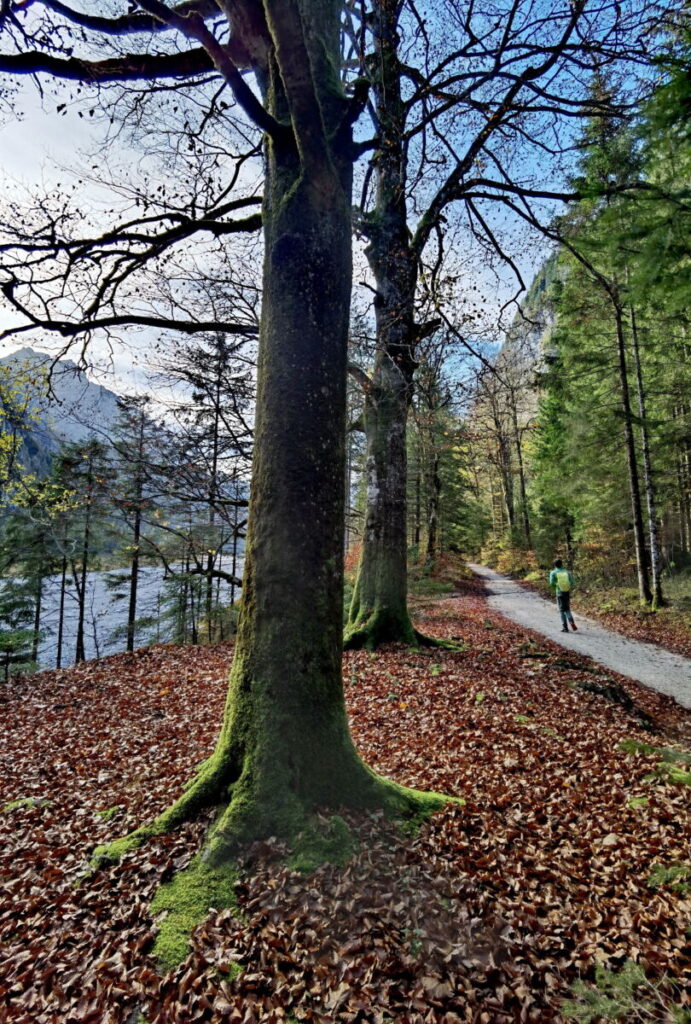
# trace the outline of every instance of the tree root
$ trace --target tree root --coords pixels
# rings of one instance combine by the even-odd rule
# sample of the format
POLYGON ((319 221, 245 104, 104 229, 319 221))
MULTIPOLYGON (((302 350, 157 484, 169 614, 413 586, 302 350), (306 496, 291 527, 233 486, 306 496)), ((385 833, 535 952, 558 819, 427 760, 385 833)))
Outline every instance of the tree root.
POLYGON ((344 650, 364 649, 373 651, 383 643, 392 642, 403 643, 410 647, 429 647, 459 652, 465 650, 465 645, 461 642, 431 637, 414 628, 408 616, 393 616, 389 613, 379 610, 370 614, 364 621, 360 620, 346 627, 344 638, 344 650))
POLYGON ((414 630, 417 643, 418 646, 422 647, 435 648, 458 652, 466 651, 467 647, 463 641, 457 640, 450 640, 432 637, 422 633, 418 630, 414 630))
POLYGON ((224 762, 214 754, 210 759, 206 761, 178 799, 150 823, 141 826, 127 835, 96 848, 91 857, 91 865, 97 868, 117 863, 128 853, 142 846, 152 837, 169 833, 187 821, 193 820, 203 810, 221 801, 229 785, 225 777, 224 762))

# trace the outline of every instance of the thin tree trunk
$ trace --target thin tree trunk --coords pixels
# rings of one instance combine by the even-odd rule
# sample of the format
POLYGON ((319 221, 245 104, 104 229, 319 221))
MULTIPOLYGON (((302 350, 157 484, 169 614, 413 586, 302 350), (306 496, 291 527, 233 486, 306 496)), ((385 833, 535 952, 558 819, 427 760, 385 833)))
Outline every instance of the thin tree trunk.
POLYGON ((237 521, 235 518, 233 531, 232 554, 232 564, 231 571, 232 579, 230 587, 230 600, 231 608, 235 601, 235 594, 236 586, 234 581, 236 577, 237 569, 238 534, 237 521))
POLYGON ((141 509, 141 493, 138 494, 133 531, 133 549, 130 567, 130 587, 127 624, 127 644, 126 648, 128 652, 133 652, 134 648, 139 574, 140 570, 141 509))
POLYGON ((91 518, 93 494, 93 467, 90 459, 88 466, 87 481, 87 499, 81 557, 82 561, 78 588, 78 618, 76 644, 75 662, 79 663, 85 660, 84 625, 85 619, 86 591, 88 564, 90 553, 91 527, 91 518))
POLYGON ((513 543, 515 535, 515 514, 513 484, 511 469, 511 461, 508 442, 502 431, 499 436, 499 459, 501 490, 503 499, 509 537, 513 543))
POLYGON ((32 661, 35 663, 38 659, 38 651, 42 605, 43 583, 43 577, 39 576, 37 580, 37 584, 35 596, 35 602, 32 649, 32 661))
POLYGON ((649 605, 652 599, 647 568, 643 518, 640 495, 640 488, 632 421, 623 319, 621 307, 613 302, 614 307, 619 368, 620 393, 624 422, 625 442, 631 501, 636 561, 640 601, 649 605))
POLYGON ((574 555, 573 538, 571 526, 568 522, 565 527, 565 544, 567 560, 567 566, 572 567, 574 563, 574 555))
POLYGON ((642 373, 636 316, 634 308, 630 307, 632 348, 634 360, 641 434, 644 483, 648 516, 652 586, 652 601, 654 608, 663 604, 663 598, 661 576, 661 564, 656 496, 652 468, 645 394, 642 373))
POLYGON ((63 554, 61 568, 61 583, 60 588, 59 613, 56 658, 56 668, 61 668, 63 643, 65 599, 66 593, 66 581, 68 562, 66 554, 63 554))
POLYGON ((421 529, 421 463, 420 442, 418 437, 417 449, 418 447, 415 477, 415 500, 414 523, 413 544, 419 552, 421 529))
MULTIPOLYGON (((189 608, 190 639, 190 643, 195 646, 198 642, 197 629, 196 592, 195 592, 197 576, 190 575, 190 560, 188 556, 186 567, 188 578, 189 608)), ((185 624, 185 631, 187 626, 187 618, 185 624)), ((185 632, 185 642, 187 642, 187 637, 185 632)))
POLYGON ((218 355, 217 374, 215 390, 214 413, 212 432, 212 460, 208 500, 209 508, 208 520, 209 532, 209 540, 207 558, 206 604, 207 632, 207 638, 210 643, 213 637, 213 572, 215 560, 215 539, 214 534, 218 480, 219 438, 221 403, 221 391, 222 357, 220 351, 218 355))
POLYGON ((691 551, 691 509, 688 497, 688 493, 689 483, 685 469, 683 455, 679 454, 677 460, 677 477, 679 512, 679 523, 680 545, 685 552, 691 551))
POLYGON ((133 526, 133 549, 130 567, 130 587, 127 624, 127 639, 126 648, 129 653, 134 650, 135 631, 140 563, 141 522, 142 518, 144 441, 145 421, 144 411, 139 411, 139 428, 137 458, 135 474, 135 518, 133 526))
POLYGON ((514 396, 512 395, 511 402, 511 406, 514 435, 514 441, 516 453, 519 478, 519 486, 521 506, 521 513, 524 538, 527 550, 532 548, 531 532, 527 499, 526 478, 522 449, 521 436, 518 424, 518 419, 514 396))
POLYGON ((432 456, 431 462, 430 487, 427 522, 427 541, 426 562, 433 563, 437 553, 438 545, 438 527, 441 490, 441 479, 439 475, 439 455, 435 452, 432 456))

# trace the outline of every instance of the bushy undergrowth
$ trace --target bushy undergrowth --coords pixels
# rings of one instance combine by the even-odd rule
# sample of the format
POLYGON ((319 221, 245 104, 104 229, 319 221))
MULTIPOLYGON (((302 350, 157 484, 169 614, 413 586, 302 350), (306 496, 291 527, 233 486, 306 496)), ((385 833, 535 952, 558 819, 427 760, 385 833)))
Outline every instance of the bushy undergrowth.
POLYGON ((530 574, 538 572, 540 568, 535 552, 504 541, 490 543, 483 548, 480 554, 480 562, 504 574, 524 578, 530 574))

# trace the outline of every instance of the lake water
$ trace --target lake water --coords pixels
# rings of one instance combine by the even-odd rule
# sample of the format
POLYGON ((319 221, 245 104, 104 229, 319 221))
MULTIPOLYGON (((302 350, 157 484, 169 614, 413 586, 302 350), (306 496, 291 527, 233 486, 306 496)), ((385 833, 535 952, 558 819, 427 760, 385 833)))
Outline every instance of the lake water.
MULTIPOLYGON (((121 632, 126 626, 129 598, 129 581, 119 582, 126 574, 125 570, 91 572, 88 577, 85 622, 85 658, 90 659, 124 651, 126 647, 126 636, 121 632)), ((173 623, 164 617, 166 591, 164 570, 160 567, 143 567, 140 571, 137 606, 137 618, 150 617, 155 622, 147 628, 138 629, 135 635, 135 648, 170 641, 173 635, 173 623)), ((44 583, 43 607, 41 625, 44 635, 39 647, 39 663, 41 668, 54 668, 56 662, 60 591, 60 575, 47 577, 44 583)), ((62 660, 63 667, 73 664, 75 659, 78 604, 73 583, 68 576, 68 588, 65 599, 62 660)), ((224 581, 220 581, 220 600, 222 604, 231 604, 231 587, 224 581)), ((237 576, 242 575, 242 557, 238 559, 237 576)), ((240 596, 239 588, 235 588, 235 600, 240 596)))

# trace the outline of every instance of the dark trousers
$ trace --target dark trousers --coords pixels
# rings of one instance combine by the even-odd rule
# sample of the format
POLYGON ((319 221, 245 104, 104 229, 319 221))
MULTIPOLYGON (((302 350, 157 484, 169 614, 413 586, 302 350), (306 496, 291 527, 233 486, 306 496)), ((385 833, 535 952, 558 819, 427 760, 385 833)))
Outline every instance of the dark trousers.
POLYGON ((569 621, 573 626, 574 620, 570 608, 570 592, 561 592, 557 591, 557 602, 562 622, 563 628, 568 628, 569 621))

